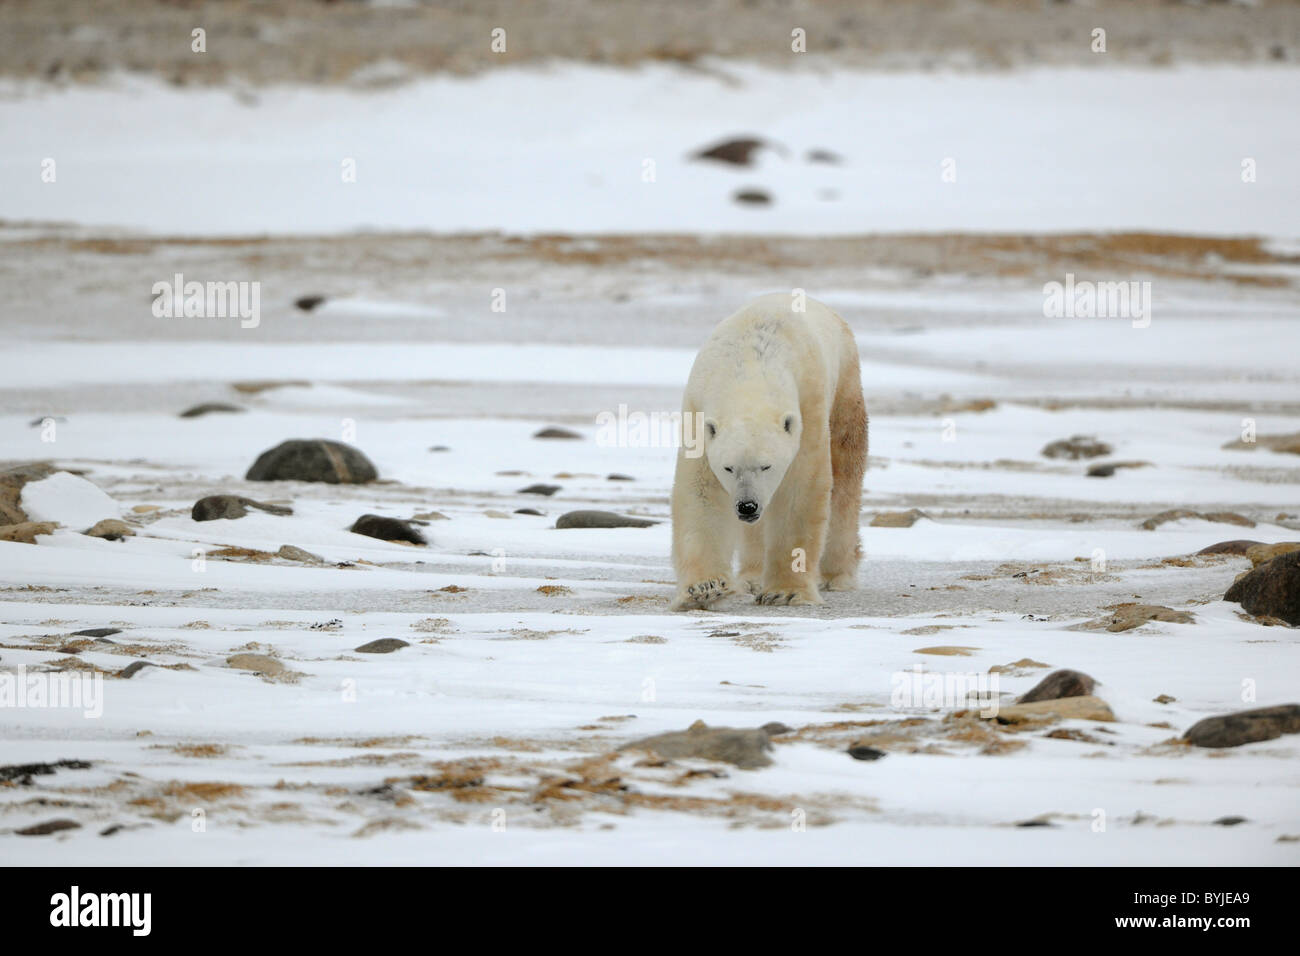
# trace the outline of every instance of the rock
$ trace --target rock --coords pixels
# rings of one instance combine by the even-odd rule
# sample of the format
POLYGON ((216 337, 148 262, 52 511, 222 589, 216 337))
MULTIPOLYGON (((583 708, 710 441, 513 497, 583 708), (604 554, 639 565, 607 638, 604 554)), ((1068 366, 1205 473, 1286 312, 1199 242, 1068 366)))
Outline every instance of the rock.
POLYGON ((155 666, 150 663, 145 661, 135 661, 120 671, 117 676, 123 679, 130 679, 146 667, 155 666))
POLYGON ((121 512, 121 506, 100 488, 84 478, 66 471, 57 471, 47 477, 27 482, 21 490, 20 505, 30 521, 55 521, 68 528, 89 527, 106 518, 117 518, 121 512))
POLYGON ((778 736, 794 732, 794 729, 778 721, 773 721, 763 725, 760 729, 770 736, 778 736))
POLYGON ((1066 669, 1061 669, 1050 673, 1029 691, 1018 699, 1017 703, 1023 704, 1074 697, 1092 695, 1096 682, 1092 677, 1082 672, 1066 669))
POLYGON ((1068 439, 1057 440, 1048 444, 1041 450, 1041 454, 1046 457, 1056 459, 1069 459, 1073 460, 1099 457, 1110 454, 1113 449, 1108 444, 1098 441, 1094 436, 1076 435, 1068 439))
POLYGON ((1091 465, 1086 472, 1087 477, 1112 477, 1117 469, 1126 468, 1136 468, 1149 467, 1152 463, 1143 461, 1120 461, 1116 462, 1099 463, 1091 465))
POLYGON ((606 481, 635 481, 634 477, 625 474, 617 473, 612 473, 607 475, 606 481))
POLYGON ((426 512, 413 514, 413 520, 421 520, 425 521, 434 520, 450 520, 446 515, 436 511, 430 511, 426 512))
POLYGON ((805 158, 808 163, 820 163, 836 165, 842 163, 842 157, 838 154, 830 150, 818 148, 807 151, 805 158))
POLYGON ((555 527, 561 529, 600 528, 602 529, 627 527, 638 528, 650 527, 660 522, 652 520, 637 518, 599 510, 579 510, 566 513, 557 519, 555 527))
POLYGON ((67 819, 55 819, 13 831, 16 835, 27 836, 41 836, 72 829, 80 828, 81 824, 75 821, 67 819))
POLYGON ((687 731, 671 732, 646 738, 624 746, 621 750, 636 750, 653 752, 668 760, 688 758, 708 759, 730 763, 742 769, 755 769, 772 764, 768 753, 772 748, 768 734, 761 729, 711 728, 698 719, 687 731))
POLYGON ((1167 694, 1161 694, 1154 698, 1153 697, 1153 702, 1161 704, 1167 704, 1175 702, 1177 699, 1167 694))
POLYGON ((302 296, 295 300, 295 306, 302 311, 311 312, 326 301, 326 296, 317 294, 311 294, 302 296))
POLYGON ((239 406, 228 403, 216 402, 209 402, 193 406, 180 413, 179 417, 186 418, 194 418, 213 413, 242 413, 246 410, 239 406))
POLYGON ((1237 815, 1231 815, 1218 818, 1211 822, 1213 825, 1226 826, 1233 826, 1248 822, 1247 818, 1237 815))
POLYGON ((1300 454, 1300 433, 1277 435, 1255 435, 1255 442, 1249 442, 1239 439, 1224 444, 1222 448, 1230 450, 1254 450, 1261 447, 1272 451, 1284 453, 1300 454))
POLYGON ((319 564, 323 563, 323 558, 296 546, 289 544, 285 544, 276 552, 277 556, 285 559, 307 563, 319 564))
POLYGON ((103 519, 83 533, 88 536, 101 538, 112 541, 116 541, 128 536, 135 536, 135 531, 124 522, 118 519, 103 519))
POLYGON ((485 516, 496 519, 510 519, 510 514, 494 509, 489 509, 482 512, 485 516))
POLYGON ((34 782, 31 778, 38 775, 51 775, 56 773, 59 768, 74 769, 89 769, 92 765, 89 761, 63 759, 46 763, 15 764, 0 766, 0 783, 13 782, 21 786, 31 786, 34 782))
POLYGON ((228 657, 226 663, 233 668, 252 672, 266 676, 279 676, 286 672, 285 664, 269 656, 255 653, 240 653, 228 657))
POLYGON ((1212 544, 1196 552, 1197 555, 1211 555, 1215 554, 1234 555, 1245 555, 1250 548, 1262 543, 1246 539, 1236 539, 1212 544))
POLYGON ((40 480, 49 477, 56 470, 46 462, 32 462, 0 471, 0 525, 27 523, 29 519, 19 503, 23 487, 30 481, 40 480))
POLYGON ((1101 699, 1091 695, 1084 695, 997 706, 993 718, 1002 724, 1034 724, 1062 719, 1082 719, 1107 722, 1112 722, 1116 719, 1108 705, 1101 699))
POLYGON ((557 427, 547 427, 535 433, 532 438, 539 439, 551 439, 578 440, 584 437, 580 434, 568 429, 557 427))
POLYGON ((1245 611, 1253 615, 1263 615, 1278 618, 1293 626, 1300 626, 1300 551, 1291 551, 1260 564, 1236 580, 1225 593, 1223 600, 1240 603, 1245 611))
POLYGON ((1293 703, 1208 717, 1197 722, 1185 733, 1184 739, 1195 747, 1222 748, 1239 746, 1243 744, 1274 739, 1283 735, 1300 733, 1300 704, 1293 703))
POLYGON ((362 452, 344 443, 321 439, 306 440, 296 439, 287 441, 261 454, 247 473, 246 480, 253 481, 291 480, 340 484, 358 484, 372 481, 379 477, 375 467, 362 452))
POLYGON ((860 744, 856 744, 849 747, 848 751, 849 755, 855 759, 860 760, 874 761, 886 756, 886 752, 870 746, 860 744))
POLYGON ((384 654, 393 652, 405 647, 410 646, 408 642, 394 638, 381 638, 362 645, 354 649, 358 653, 384 654))
POLYGON ((98 639, 121 633, 121 628, 104 627, 106 628, 94 628, 81 630, 73 633, 72 636, 78 636, 94 638, 98 639))
POLYGON ((1235 524, 1247 527, 1255 527, 1255 522, 1243 516, 1229 512, 1217 512, 1205 514, 1185 509, 1172 509, 1160 513, 1142 522, 1140 527, 1147 530, 1153 530, 1161 524, 1171 521, 1186 519, 1198 519, 1214 522, 1235 524))
POLYGON ((913 653, 930 655, 935 656, 971 656, 971 652, 979 650, 979 648, 967 646, 956 646, 943 645, 939 646, 932 646, 915 649, 913 653))
POLYGON ((545 496, 550 496, 561 490, 561 486, 551 484, 537 483, 518 490, 518 494, 533 494, 545 496))
POLYGON ((912 526, 918 520, 924 518, 929 519, 928 514, 914 508, 907 511, 897 512, 881 512, 876 514, 871 521, 871 527, 877 527, 904 528, 912 526))
POLYGON ((292 508, 260 502, 242 496, 223 494, 204 497, 196 502, 191 511, 192 520, 199 522, 223 519, 237 519, 246 516, 249 508, 257 509, 275 515, 292 515, 292 508))
POLYGON ((753 165, 753 156, 756 151, 769 145, 766 141, 756 137, 738 137, 725 140, 698 151, 690 156, 691 160, 717 162, 740 167, 749 167, 753 165))
POLYGON ((22 522, 22 523, 0 526, 0 541, 7 541, 34 544, 36 535, 49 535, 54 533, 55 529, 59 526, 57 522, 22 522))
POLYGON ((403 541, 418 545, 426 545, 426 539, 410 521, 371 514, 366 514, 357 519, 349 530, 353 533, 359 534, 386 541, 403 541))
POLYGON ((1163 606, 1132 603, 1116 605, 1110 618, 1105 621, 1107 631, 1120 632, 1136 628, 1152 620, 1174 623, 1194 623, 1195 619, 1192 614, 1163 606))
POLYGON ((749 188, 736 191, 733 195, 733 201, 742 205, 770 205, 773 201, 771 194, 764 190, 756 188, 749 188))
POLYGON ((543 513, 533 508, 521 508, 519 509, 515 509, 514 513, 532 516, 543 516, 543 513))
POLYGON ((1258 544, 1247 549, 1245 553, 1252 563, 1252 569, 1282 555, 1300 550, 1300 542, 1281 542, 1273 544, 1258 544))

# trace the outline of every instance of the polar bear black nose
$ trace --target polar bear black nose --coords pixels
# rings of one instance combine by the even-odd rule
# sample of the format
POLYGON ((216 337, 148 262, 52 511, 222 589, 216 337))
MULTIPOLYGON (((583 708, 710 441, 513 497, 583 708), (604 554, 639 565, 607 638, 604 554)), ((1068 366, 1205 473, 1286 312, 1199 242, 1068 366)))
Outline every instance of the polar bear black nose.
POLYGON ((742 500, 736 504, 737 515, 740 519, 751 522, 758 519, 759 514, 759 506, 756 501, 748 500, 742 500))

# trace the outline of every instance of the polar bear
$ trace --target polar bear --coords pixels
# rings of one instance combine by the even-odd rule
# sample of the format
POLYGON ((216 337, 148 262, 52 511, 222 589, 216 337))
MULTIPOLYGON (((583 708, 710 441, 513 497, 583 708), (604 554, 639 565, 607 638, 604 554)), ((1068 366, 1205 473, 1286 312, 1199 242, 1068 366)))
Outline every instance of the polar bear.
POLYGON ((721 322, 698 354, 687 382, 682 408, 683 430, 672 494, 673 558, 678 585, 673 610, 707 607, 733 591, 733 556, 739 550, 739 581, 762 604, 822 604, 819 585, 833 591, 854 589, 860 555, 859 508, 867 454, 867 420, 856 341, 846 323, 826 306, 799 293, 763 295, 721 322))

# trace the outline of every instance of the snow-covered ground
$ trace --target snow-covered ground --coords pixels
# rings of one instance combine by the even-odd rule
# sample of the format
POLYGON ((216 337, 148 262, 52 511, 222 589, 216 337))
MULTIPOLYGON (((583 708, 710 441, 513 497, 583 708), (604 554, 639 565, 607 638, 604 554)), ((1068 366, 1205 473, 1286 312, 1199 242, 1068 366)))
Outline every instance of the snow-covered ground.
MULTIPOLYGON (((182 92, 132 80, 103 89, 31 90, 0 100, 0 217, 37 223, 4 228, 0 267, 12 292, 1 305, 0 463, 48 460, 66 471, 23 490, 29 517, 62 525, 33 544, 0 541, 0 675, 100 674, 94 707, 0 707, 0 765, 88 761, 0 784, 0 858, 12 863, 496 863, 1295 864, 1300 844, 1300 744, 1295 736, 1214 752, 1176 742, 1202 716, 1296 700, 1300 669, 1296 629, 1263 625, 1220 599, 1247 559, 1194 553, 1224 539, 1300 539, 1300 462, 1290 453, 1225 449, 1249 424, 1261 435, 1300 431, 1300 293, 1296 292, 1297 72, 1283 69, 1072 70, 970 75, 779 73, 722 64, 713 71, 555 67, 430 80, 372 94, 294 89, 182 92), (796 286, 836 307, 858 334, 871 426, 860 587, 815 608, 762 608, 736 596, 714 611, 671 615, 668 503, 674 451, 663 442, 608 441, 597 415, 674 413, 692 356, 711 325, 754 294, 796 286), (687 266, 580 235, 558 251, 504 238, 484 261, 410 261, 410 246, 359 234, 340 247, 285 240, 204 244, 139 241, 120 226, 161 234, 321 233, 373 228, 848 234, 887 230, 1141 229, 1269 236, 1268 261, 1134 252, 1133 274, 1153 280, 1151 320, 1046 318, 1042 283, 1065 279, 1060 261, 1027 247, 971 254, 938 235, 923 266, 884 266, 863 255, 816 268, 786 239, 738 265, 722 235, 687 266), (1057 667, 1088 672, 1116 718, 1018 730, 953 716, 966 698, 902 707, 893 692, 915 669, 987 682, 1005 705, 1057 667), (255 457, 286 438, 345 439, 375 462, 381 481, 365 485, 245 482, 255 457), (785 723, 763 770, 688 759, 657 764, 619 746, 694 723, 748 728, 785 723), (262 322, 154 317, 150 289, 179 270, 196 279, 250 278, 263 286, 262 322), (689 162, 686 155, 728 133, 756 133, 783 145, 742 171, 689 162), (1141 462, 1102 479, 1040 450, 1070 435, 1094 435, 1113 449, 1099 461, 1141 462), (426 547, 384 542, 347 531, 361 514, 425 519, 426 547), (223 492, 293 508, 196 523, 193 502, 223 492), (661 520, 649 528, 556 530, 558 515, 590 507, 661 520), (1120 602, 1166 605, 1193 618, 1110 632, 1103 623, 1120 602), (265 677, 229 664, 232 654, 268 655, 286 670, 265 677), (103 517, 125 521, 135 533, 116 542, 80 533, 103 517), (1238 524, 1195 517, 1140 527, 1169 508, 1238 515, 1238 524), (730 193, 751 184, 773 192, 770 208, 738 208, 730 193), (927 514, 910 527, 873 526, 877 513, 918 507, 927 514), (201 400, 235 403, 243 412, 178 417, 201 400), (37 838, 13 832, 57 818, 81 825, 37 838), (387 655, 355 650, 383 637, 408 642, 387 655), (309 314, 291 303, 319 288, 330 300, 309 314), (887 753, 873 762, 848 755, 859 739, 887 753), (578 432, 577 441, 533 438, 556 424, 578 432), (840 165, 804 162, 815 147, 843 155, 840 165), (320 563, 275 555, 286 544, 319 556, 320 563), (85 628, 118 628, 106 641, 73 636, 85 628), (488 311, 495 288, 509 289, 509 309, 488 311), (340 162, 357 159, 357 183, 340 182, 340 162), (538 481, 561 486, 548 498, 520 490, 538 481), (1258 182, 1242 182, 1241 159, 1257 159, 1258 182), (39 181, 44 157, 56 159, 56 182, 39 181), (957 182, 940 179, 946 157, 957 158, 957 182)), ((488 240, 448 238, 478 256, 488 240)))
POLYGON ((632 70, 569 65, 499 69, 471 78, 431 78, 384 92, 354 93, 332 89, 176 90, 150 80, 124 79, 106 88, 50 90, 10 87, 0 103, 0 218, 135 227, 166 234, 308 234, 355 229, 474 231, 842 233, 918 230, 1046 231, 1148 229, 1193 233, 1295 235, 1300 204, 1300 126, 1293 121, 1300 76, 1292 67, 1181 67, 1163 70, 1124 69, 1099 56, 1095 69, 1025 69, 999 74, 838 72, 766 69, 723 62, 699 71, 660 65, 632 70), (774 143, 746 169, 689 161, 691 153, 735 135, 756 135, 774 143), (771 194, 769 207, 738 206, 731 196, 753 186, 771 194), (839 164, 807 161, 816 149, 837 155, 839 164), (54 162, 55 181, 43 176, 47 160, 54 162))

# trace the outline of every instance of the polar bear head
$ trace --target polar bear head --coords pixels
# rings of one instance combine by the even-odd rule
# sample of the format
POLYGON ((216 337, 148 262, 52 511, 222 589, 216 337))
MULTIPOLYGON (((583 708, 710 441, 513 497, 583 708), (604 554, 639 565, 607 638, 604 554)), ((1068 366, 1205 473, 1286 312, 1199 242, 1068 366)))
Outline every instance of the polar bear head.
POLYGON ((755 415, 731 422, 708 418, 704 420, 704 447, 710 468, 732 500, 735 516, 745 523, 758 522, 779 487, 800 446, 801 420, 797 410, 755 415))

